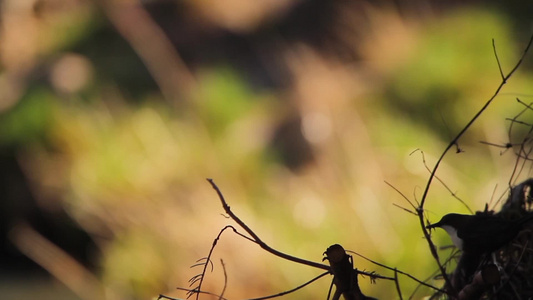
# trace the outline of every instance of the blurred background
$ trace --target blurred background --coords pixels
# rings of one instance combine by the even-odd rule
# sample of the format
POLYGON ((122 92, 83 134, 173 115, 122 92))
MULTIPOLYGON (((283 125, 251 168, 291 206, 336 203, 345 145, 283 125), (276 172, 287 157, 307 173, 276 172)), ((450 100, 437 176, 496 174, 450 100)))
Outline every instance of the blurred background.
MULTIPOLYGON (((219 199, 204 178, 214 178, 232 208, 269 245, 283 252, 318 262, 327 247, 335 243, 425 280, 437 269, 421 233, 417 218, 398 207, 412 208, 386 181, 414 201, 419 200, 429 175, 422 157, 431 168, 446 146, 494 92, 501 80, 490 40, 494 37, 504 73, 513 68, 533 30, 533 1, 483 1, 215 0, 4 0, 0 2, 0 294, 2 299, 155 299, 160 293, 184 299, 186 293, 176 290, 202 270, 188 267, 206 256, 219 230, 232 221, 224 217, 219 199)), ((533 102, 533 60, 530 56, 489 108, 460 141, 461 154, 452 149, 439 169, 438 177, 473 210, 482 210, 486 202, 496 209, 509 184, 531 176, 530 165, 513 174, 516 158, 512 150, 480 143, 520 143, 531 128, 505 119, 515 117, 531 125, 533 114, 516 101, 533 102)), ((218 243, 213 256, 214 271, 206 275, 203 289, 219 294, 224 286, 221 258, 227 274, 226 298, 239 299, 264 296, 293 288, 322 272, 282 260, 228 231, 218 243)), ((427 216, 434 221, 447 212, 469 212, 439 181, 434 181, 427 200, 427 216)), ((396 298, 394 283, 359 278, 364 294, 383 299, 396 298)), ((283 299, 325 299, 332 278, 325 278, 283 299)), ((389 272, 354 256, 355 268, 392 276, 389 272)), ((400 278, 404 294, 410 295, 417 285, 406 278, 400 278)), ((435 242, 442 246, 450 243, 443 232, 434 233, 435 242)), ((432 291, 420 288, 414 298, 419 300, 432 291)))

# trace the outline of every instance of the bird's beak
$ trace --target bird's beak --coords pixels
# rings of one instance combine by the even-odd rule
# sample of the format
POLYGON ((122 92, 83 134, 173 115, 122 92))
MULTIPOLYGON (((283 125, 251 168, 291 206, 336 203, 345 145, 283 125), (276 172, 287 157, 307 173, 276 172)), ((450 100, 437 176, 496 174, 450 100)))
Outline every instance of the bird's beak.
POLYGON ((433 223, 435 224, 431 224, 427 226, 426 225, 426 229, 431 229, 437 227, 441 226, 440 225, 440 223, 433 223))

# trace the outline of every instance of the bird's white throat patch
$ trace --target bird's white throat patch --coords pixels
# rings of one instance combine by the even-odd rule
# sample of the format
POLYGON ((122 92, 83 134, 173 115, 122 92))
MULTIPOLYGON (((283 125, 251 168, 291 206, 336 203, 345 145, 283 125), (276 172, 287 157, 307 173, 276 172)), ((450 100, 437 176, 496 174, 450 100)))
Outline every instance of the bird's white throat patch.
POLYGON ((457 234, 457 230, 453 227, 448 225, 444 225, 440 227, 445 230, 449 235, 454 245, 461 250, 463 250, 463 243, 462 239, 459 238, 457 234))

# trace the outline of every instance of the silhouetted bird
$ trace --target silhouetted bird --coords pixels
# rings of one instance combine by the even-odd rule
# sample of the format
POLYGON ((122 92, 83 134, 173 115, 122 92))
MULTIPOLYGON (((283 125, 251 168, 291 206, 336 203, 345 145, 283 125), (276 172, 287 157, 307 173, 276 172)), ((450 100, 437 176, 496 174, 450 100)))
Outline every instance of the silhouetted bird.
POLYGON ((446 215, 438 222, 427 226, 428 229, 438 227, 444 229, 450 236, 454 245, 464 252, 472 254, 481 254, 493 252, 513 240, 522 229, 525 223, 533 219, 533 215, 528 215, 519 219, 511 220, 501 218, 497 216, 484 214, 474 215, 465 215, 452 213, 446 215))
POLYGON ((533 215, 530 214, 518 219, 511 220, 502 218, 498 216, 485 214, 469 215, 465 215, 452 213, 446 215, 438 222, 427 226, 428 229, 438 227, 444 229, 450 236, 455 246, 463 252, 460 258, 452 278, 452 282, 453 288, 459 291, 469 282, 482 261, 484 254, 488 254, 504 246, 513 240, 523 228, 524 224, 533 219, 533 215))

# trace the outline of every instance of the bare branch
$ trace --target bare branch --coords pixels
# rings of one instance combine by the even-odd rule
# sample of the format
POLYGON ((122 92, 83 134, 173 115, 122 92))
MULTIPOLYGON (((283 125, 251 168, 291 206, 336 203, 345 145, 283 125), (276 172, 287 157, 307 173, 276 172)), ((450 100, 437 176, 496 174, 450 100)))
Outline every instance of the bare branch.
POLYGON ((227 225, 220 231, 216 237, 213 242, 210 250, 208 256, 197 261, 198 262, 205 260, 205 263, 199 263, 193 265, 192 267, 200 266, 203 264, 203 268, 201 273, 192 277, 189 281, 189 285, 191 286, 198 282, 199 282, 197 287, 188 291, 187 299, 194 294, 196 294, 196 299, 198 300, 201 289, 206 272, 208 264, 211 263, 212 268, 213 268, 211 260, 211 257, 215 247, 223 232, 227 229, 232 228, 233 232, 253 242, 255 242, 248 237, 240 233, 231 225, 227 225))
POLYGON ((268 252, 272 254, 290 261, 329 271, 330 267, 324 264, 314 262, 303 259, 286 254, 272 248, 262 241, 256 233, 252 230, 238 217, 231 211, 230 207, 225 200, 223 195, 217 186, 212 179, 206 179, 211 185, 218 195, 222 205, 226 213, 240 226, 252 237, 252 241, 268 252))
POLYGON ((396 285, 397 292, 400 299, 400 300, 404 300, 403 299, 400 286, 399 284, 398 275, 398 271, 395 267, 394 271, 395 287, 396 285))
MULTIPOLYGON (((404 194, 391 184, 389 182, 385 181, 385 185, 386 184, 393 189, 405 199, 411 206, 415 211, 417 208, 409 199, 409 198, 404 195, 404 194)), ((409 210, 408 212, 410 212, 409 210)))
MULTIPOLYGON (((445 279, 447 286, 453 287, 452 286, 444 268, 441 264, 435 246, 432 241, 428 230, 425 225, 424 210, 424 205, 432 183, 440 164, 444 158, 444 157, 453 146, 457 144, 459 140, 464 134, 489 106, 499 93, 508 80, 521 65, 533 42, 533 34, 524 50, 522 55, 511 71, 507 75, 503 77, 501 83, 496 89, 493 95, 489 99, 456 136, 447 146, 437 161, 431 173, 426 185, 421 201, 420 205, 417 211, 421 228, 431 253, 438 265, 444 279, 445 279)), ((453 290, 451 294, 456 294, 453 290)))
MULTIPOLYGON (((508 79, 512 76, 522 63, 523 60, 528 52, 530 47, 533 42, 533 35, 532 35, 520 59, 513 68, 507 75, 502 78, 502 82, 500 84, 496 89, 493 95, 464 127, 457 135, 448 145, 439 158, 432 171, 425 188, 423 196, 421 200, 421 208, 423 208, 433 179, 438 168, 445 155, 447 154, 451 147, 457 144, 458 141, 463 135, 472 125, 487 108, 492 102, 506 83, 508 79)), ((423 218, 421 218, 421 224, 423 225, 423 218)), ((427 231, 424 229, 425 233, 427 231)))
MULTIPOLYGON (((452 196, 453 197, 466 207, 468 211, 472 214, 473 214, 473 212, 470 208, 466 203, 466 202, 456 195, 456 192, 454 192, 449 188, 447 184, 436 175, 435 174, 435 179, 437 179, 442 185, 452 196)), ((413 153, 417 151, 417 150, 421 153, 423 164, 427 171, 431 173, 431 169, 428 167, 424 152, 422 150, 418 149, 414 151, 413 152, 413 153)))

